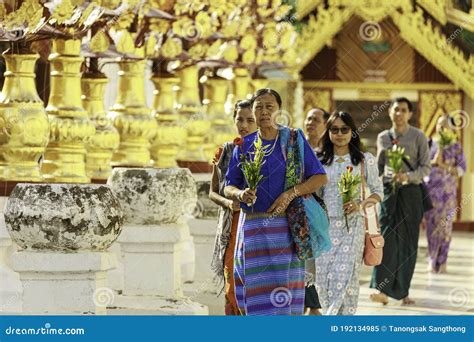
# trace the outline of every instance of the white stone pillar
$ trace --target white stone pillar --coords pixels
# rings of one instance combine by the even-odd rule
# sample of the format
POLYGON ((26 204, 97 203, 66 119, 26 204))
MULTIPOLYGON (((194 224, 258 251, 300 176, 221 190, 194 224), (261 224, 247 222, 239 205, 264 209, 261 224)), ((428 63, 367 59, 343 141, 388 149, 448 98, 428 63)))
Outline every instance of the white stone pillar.
POLYGON ((0 313, 15 313, 21 311, 21 294, 22 296, 21 284, 18 273, 14 272, 10 264, 10 260, 13 244, 5 225, 4 210, 5 203, 7 198, 2 196, 0 198, 0 313))
POLYGON ((194 239, 196 258, 196 272, 194 282, 200 287, 215 293, 215 287, 213 281, 214 275, 211 270, 211 264, 216 233, 217 221, 217 213, 218 207, 209 198, 210 180, 198 180, 196 183, 198 195, 197 213, 190 223, 191 234, 194 239))
POLYGON ((224 296, 218 297, 219 290, 214 281, 215 276, 211 269, 211 263, 213 255, 217 226, 217 220, 218 206, 209 199, 210 181, 210 174, 195 174, 198 199, 196 208, 195 217, 189 221, 190 229, 194 241, 196 260, 195 269, 195 276, 193 282, 185 285, 185 294, 209 307, 209 311, 211 315, 217 315, 224 314, 224 296))
POLYGON ((210 291, 214 291, 215 287, 213 281, 214 275, 211 270, 211 264, 215 239, 216 231, 215 227, 216 223, 216 219, 194 219, 190 222, 191 228, 191 234, 193 235, 194 239, 196 255, 196 272, 194 280, 194 284, 198 284, 201 288, 205 285, 210 291))
POLYGON ((114 293, 107 285, 107 271, 113 269, 115 265, 115 256, 109 252, 92 252, 62 253, 31 251, 20 251, 14 253, 12 257, 14 269, 20 273, 23 286, 23 313, 34 314, 93 314, 102 315, 106 314, 106 306, 112 304, 114 299, 114 293))
POLYGON ((188 225, 184 231, 184 235, 182 243, 181 254, 181 275, 183 283, 192 282, 195 276, 195 250, 194 239, 190 232, 189 226, 188 225))
POLYGON ((20 250, 12 255, 12 268, 19 273, 23 289, 22 299, 23 305, 23 313, 34 314, 105 314, 107 305, 113 304, 113 291, 107 287, 106 272, 114 267, 115 258, 107 249, 120 234, 123 222, 123 214, 119 203, 110 189, 104 185, 60 184, 18 184, 11 194, 5 207, 5 222, 11 237, 19 245, 20 250))
POLYGON ((119 239, 124 266, 124 282, 123 293, 117 297, 114 305, 118 313, 133 314, 203 315, 208 313, 207 307, 183 297, 182 284, 182 254, 183 242, 189 231, 184 215, 196 202, 195 182, 188 169, 173 168, 167 169, 137 168, 115 168, 108 182, 121 203, 125 216, 125 229, 119 239))
MULTIPOLYGON (((179 243, 181 245, 179 249, 181 254, 180 258, 181 268, 181 280, 183 284, 187 283, 191 283, 194 279, 195 275, 195 261, 196 263, 195 250, 194 239, 190 232, 190 228, 188 223, 181 228, 182 232, 182 237, 179 243)), ((199 203, 197 205, 194 199, 185 202, 185 204, 183 207, 183 215, 181 221, 187 222, 195 217, 200 212, 200 208, 199 203)))
POLYGON ((116 240, 109 249, 110 252, 114 254, 116 261, 116 266, 112 271, 107 272, 108 286, 113 290, 119 293, 123 291, 123 280, 124 276, 123 272, 124 272, 120 243, 116 240))

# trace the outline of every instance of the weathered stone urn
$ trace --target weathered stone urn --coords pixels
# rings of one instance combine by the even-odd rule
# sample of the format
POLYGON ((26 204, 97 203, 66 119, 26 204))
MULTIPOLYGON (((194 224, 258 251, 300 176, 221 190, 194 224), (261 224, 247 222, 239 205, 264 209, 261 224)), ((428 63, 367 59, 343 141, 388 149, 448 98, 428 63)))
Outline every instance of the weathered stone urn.
POLYGON ((150 168, 115 168, 111 176, 108 181, 108 185, 110 186, 121 203, 124 212, 126 224, 146 225, 175 223, 185 214, 192 213, 197 201, 196 189, 195 182, 189 169, 181 168, 158 169, 150 168))
POLYGON ((194 212, 197 200, 195 181, 189 169, 179 168, 156 169, 152 168, 114 168, 107 184, 110 186, 121 203, 125 217, 125 224, 123 232, 118 240, 120 247, 123 264, 123 290, 115 299, 114 306, 125 313, 183 315, 207 314, 207 308, 184 297, 182 292, 184 254, 186 243, 191 238, 187 222, 194 212))
POLYGON ((5 222, 12 239, 22 248, 26 250, 68 252, 87 251, 106 251, 121 233, 123 221, 123 213, 119 202, 109 187, 102 185, 60 184, 37 184, 21 183, 16 185, 7 202, 5 209, 5 222))

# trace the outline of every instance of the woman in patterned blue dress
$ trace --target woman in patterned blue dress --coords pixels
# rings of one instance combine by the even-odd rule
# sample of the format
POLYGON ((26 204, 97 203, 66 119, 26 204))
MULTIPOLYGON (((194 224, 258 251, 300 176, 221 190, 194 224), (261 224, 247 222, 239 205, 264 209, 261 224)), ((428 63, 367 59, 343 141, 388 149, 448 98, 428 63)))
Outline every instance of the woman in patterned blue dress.
POLYGON ((360 138, 353 120, 347 112, 334 112, 327 122, 327 127, 322 139, 322 150, 320 159, 328 175, 329 181, 322 189, 322 195, 327 207, 330 220, 329 232, 333 246, 330 251, 322 253, 320 257, 316 258, 316 286, 324 315, 355 315, 357 308, 359 289, 359 273, 362 260, 364 245, 365 226, 361 208, 367 207, 381 201, 383 194, 383 189, 374 156, 368 152, 362 153, 360 138), (343 205, 337 186, 342 173, 346 172, 347 167, 352 167, 353 174, 361 174, 361 164, 364 165, 366 184, 371 194, 364 202, 359 199, 353 200, 343 205), (345 222, 345 213, 348 218, 348 229, 345 222))

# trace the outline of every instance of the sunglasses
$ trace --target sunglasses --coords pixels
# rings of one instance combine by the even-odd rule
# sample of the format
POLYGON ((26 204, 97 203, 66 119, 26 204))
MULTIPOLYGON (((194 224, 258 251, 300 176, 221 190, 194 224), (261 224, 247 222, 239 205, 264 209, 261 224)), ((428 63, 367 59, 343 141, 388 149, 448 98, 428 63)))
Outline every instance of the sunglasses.
POLYGON ((340 132, 343 134, 346 134, 350 132, 351 128, 346 126, 344 127, 340 127, 342 128, 336 127, 331 127, 329 130, 331 133, 336 135, 337 134, 340 132))

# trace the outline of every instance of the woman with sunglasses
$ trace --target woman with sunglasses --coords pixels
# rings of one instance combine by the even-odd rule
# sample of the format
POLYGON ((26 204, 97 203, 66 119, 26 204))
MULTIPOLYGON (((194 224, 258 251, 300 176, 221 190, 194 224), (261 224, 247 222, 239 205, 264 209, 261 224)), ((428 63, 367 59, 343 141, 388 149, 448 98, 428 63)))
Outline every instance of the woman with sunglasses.
POLYGON ((364 246, 365 226, 361 208, 365 208, 380 202, 383 196, 383 188, 374 156, 368 152, 363 153, 360 138, 353 120, 349 113, 343 112, 334 112, 328 120, 325 133, 322 138, 320 159, 325 168, 329 181, 322 189, 322 195, 327 207, 330 220, 329 232, 333 247, 328 251, 321 254, 316 260, 316 286, 324 315, 355 315, 357 308, 359 289, 359 273, 362 260, 364 246), (354 175, 361 174, 361 166, 364 166, 365 182, 370 191, 371 195, 365 200, 356 199, 344 204, 338 190, 338 183, 342 175, 348 168, 354 175), (348 227, 346 227, 345 214, 348 219, 348 227))

